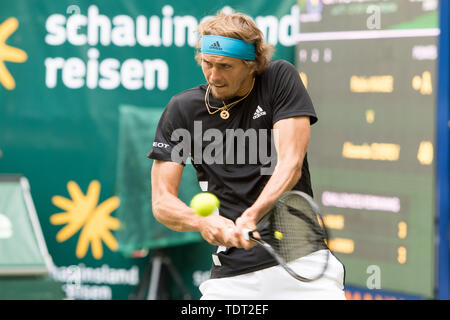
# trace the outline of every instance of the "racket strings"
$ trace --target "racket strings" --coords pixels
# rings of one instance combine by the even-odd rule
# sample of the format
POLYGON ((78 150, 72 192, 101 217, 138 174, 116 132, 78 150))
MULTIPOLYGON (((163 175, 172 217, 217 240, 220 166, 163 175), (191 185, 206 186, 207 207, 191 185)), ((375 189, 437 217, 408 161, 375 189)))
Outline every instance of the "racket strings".
POLYGON ((293 277, 298 280, 307 282, 316 280, 323 276, 327 269, 330 251, 321 249, 328 249, 326 244, 328 239, 326 228, 320 215, 320 209, 310 196, 300 191, 291 191, 283 195, 277 202, 274 209, 259 222, 259 228, 262 239, 256 240, 279 264, 283 268, 293 277), (289 264, 295 260, 295 263, 289 264))
POLYGON ((283 201, 284 205, 279 206, 274 210, 278 211, 273 215, 272 228, 274 242, 272 245, 277 252, 286 262, 290 262, 294 260, 307 255, 320 249, 324 249, 324 241, 325 235, 318 219, 317 215, 308 203, 304 200, 298 197, 291 197, 283 201))

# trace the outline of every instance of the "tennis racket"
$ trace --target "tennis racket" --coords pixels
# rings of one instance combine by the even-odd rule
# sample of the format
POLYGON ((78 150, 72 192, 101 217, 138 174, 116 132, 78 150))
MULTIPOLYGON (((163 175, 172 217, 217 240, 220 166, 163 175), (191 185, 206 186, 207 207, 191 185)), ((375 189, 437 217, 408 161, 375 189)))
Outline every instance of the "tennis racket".
POLYGON ((308 194, 295 190, 284 193, 276 203, 273 209, 262 218, 258 223, 255 230, 243 230, 244 239, 253 241, 266 250, 278 263, 282 267, 294 278, 303 282, 308 282, 316 280, 323 276, 327 268, 330 252, 327 246, 328 234, 318 206, 308 194), (304 270, 293 270, 288 263, 311 254, 315 253, 308 257, 305 266, 304 270), (255 238, 253 234, 257 230, 262 239, 255 238))

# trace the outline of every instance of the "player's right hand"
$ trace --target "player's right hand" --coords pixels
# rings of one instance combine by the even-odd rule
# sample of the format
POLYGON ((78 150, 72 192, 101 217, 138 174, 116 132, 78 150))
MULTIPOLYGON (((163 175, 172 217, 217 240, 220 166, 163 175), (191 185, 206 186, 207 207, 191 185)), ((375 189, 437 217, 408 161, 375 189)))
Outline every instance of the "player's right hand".
POLYGON ((234 247, 238 245, 237 241, 234 235, 235 225, 233 221, 222 216, 216 215, 210 215, 202 218, 198 228, 200 233, 205 240, 209 243, 213 245, 229 247, 234 247))

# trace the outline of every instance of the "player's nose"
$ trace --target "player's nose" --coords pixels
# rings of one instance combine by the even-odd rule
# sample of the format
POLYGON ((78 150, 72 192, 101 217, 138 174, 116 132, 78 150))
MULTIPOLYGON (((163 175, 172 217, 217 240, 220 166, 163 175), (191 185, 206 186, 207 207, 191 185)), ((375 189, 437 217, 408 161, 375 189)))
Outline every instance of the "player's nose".
POLYGON ((221 85, 223 81, 219 71, 215 68, 212 68, 209 79, 209 83, 216 85, 221 85))

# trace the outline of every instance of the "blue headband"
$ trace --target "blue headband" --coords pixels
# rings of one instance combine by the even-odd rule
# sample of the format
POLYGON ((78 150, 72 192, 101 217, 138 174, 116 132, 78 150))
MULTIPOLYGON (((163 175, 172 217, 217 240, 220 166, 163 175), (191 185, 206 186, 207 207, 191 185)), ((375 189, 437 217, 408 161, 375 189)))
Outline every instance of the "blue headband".
POLYGON ((202 40, 201 53, 225 56, 232 57, 240 59, 249 60, 255 60, 255 48, 254 44, 246 42, 242 40, 220 36, 214 35, 203 35, 202 40))

